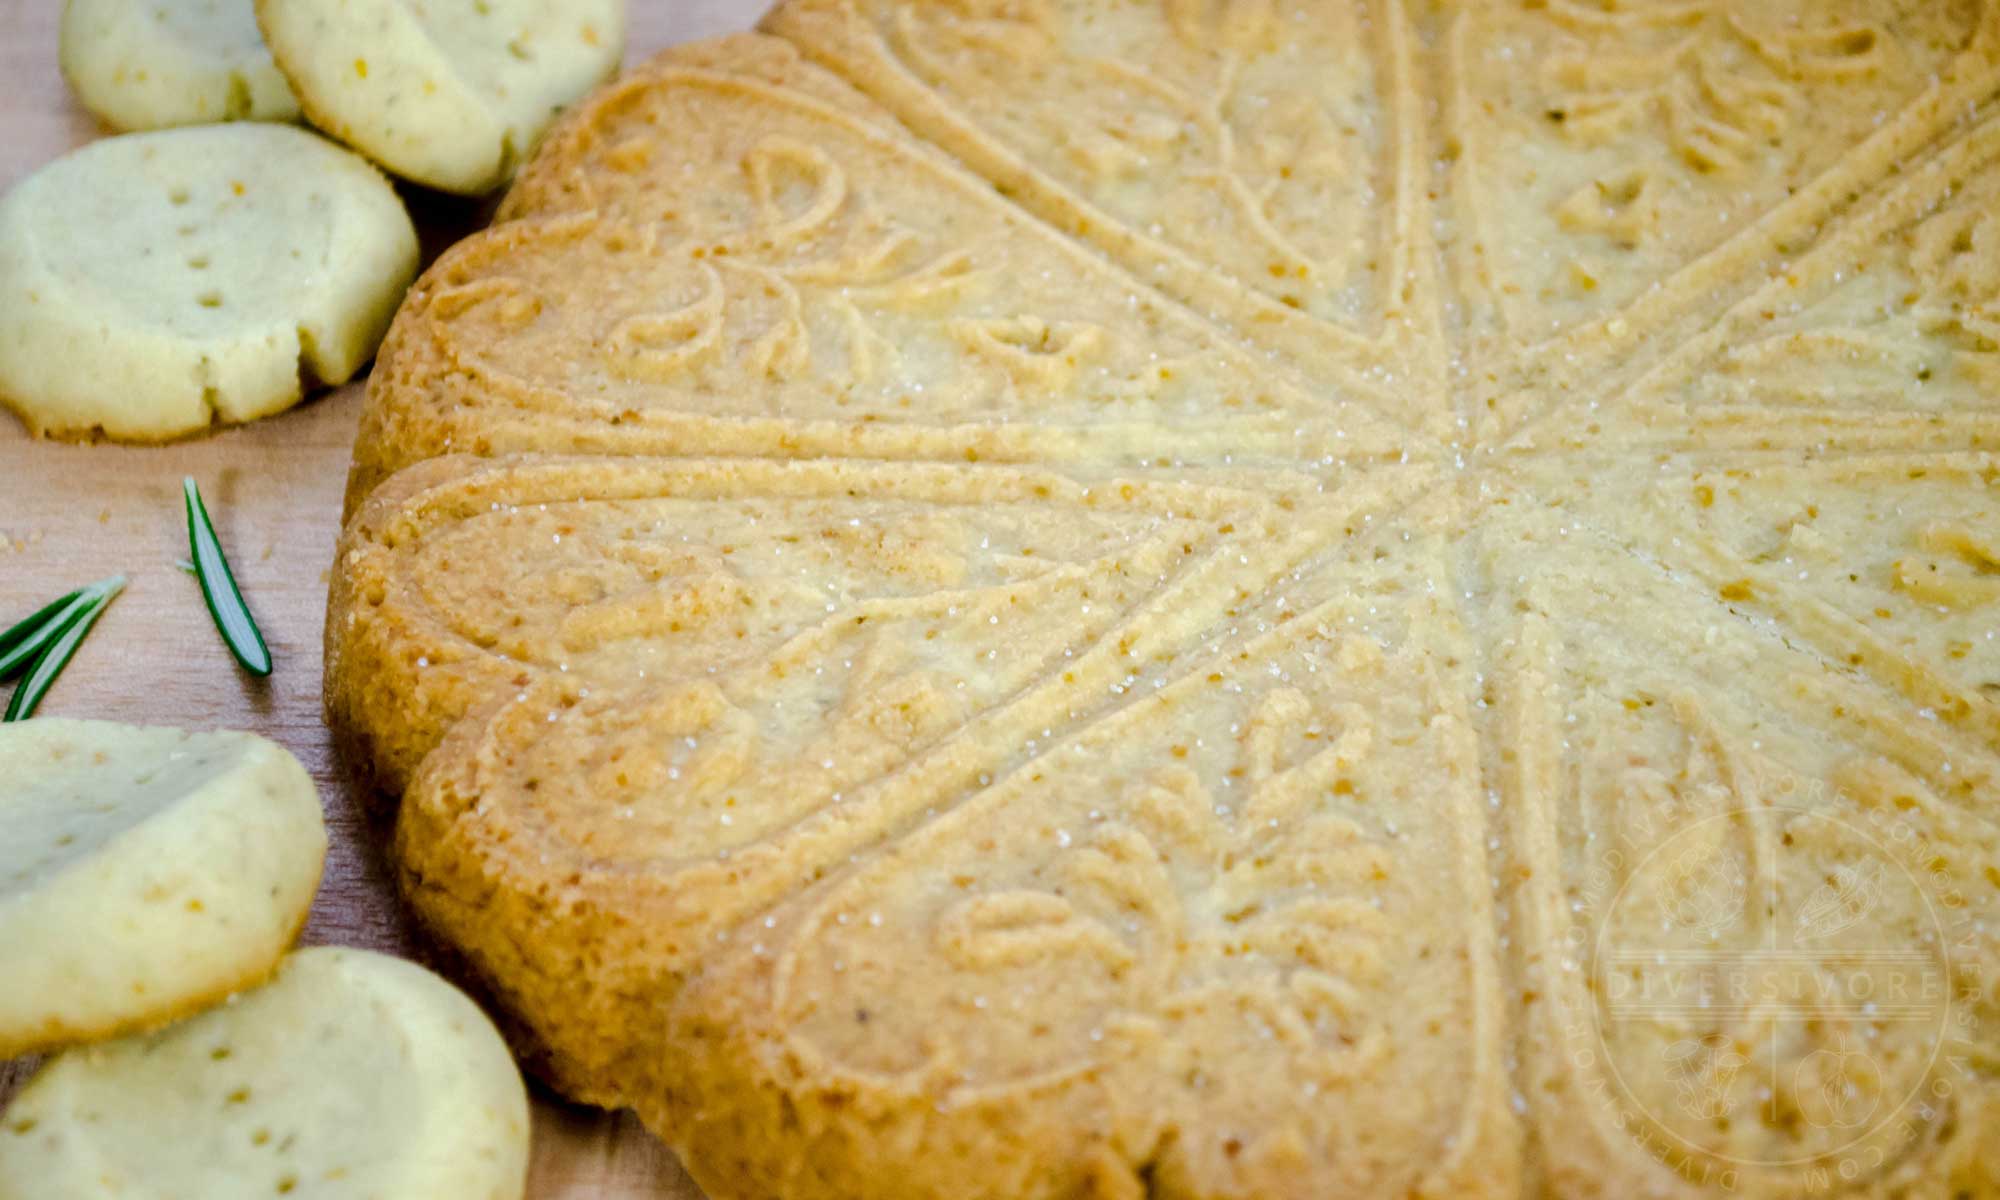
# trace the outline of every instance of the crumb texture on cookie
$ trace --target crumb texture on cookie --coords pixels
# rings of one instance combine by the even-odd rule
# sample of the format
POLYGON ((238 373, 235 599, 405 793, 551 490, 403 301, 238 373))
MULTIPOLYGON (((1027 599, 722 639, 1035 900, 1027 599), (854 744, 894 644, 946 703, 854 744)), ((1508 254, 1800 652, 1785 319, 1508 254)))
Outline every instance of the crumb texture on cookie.
POLYGON ((414 229, 393 190, 375 169, 345 150, 294 126, 242 123, 128 135, 98 141, 39 170, 0 199, 0 398, 40 435, 157 441, 276 413, 298 402, 307 386, 345 382, 370 359, 418 262, 414 229))
POLYGON ((299 117, 299 106, 263 42, 250 0, 65 0, 59 32, 59 57, 63 74, 86 108, 116 128, 127 131, 235 120, 290 121, 299 117))
POLYGON ((1499 0, 1488 3, 792 0, 754 34, 668 50, 563 117, 519 174, 494 226, 440 258, 399 313, 368 391, 328 616, 328 710, 346 742, 402 803, 394 850, 415 908, 479 971, 552 1081, 578 1099, 636 1109, 716 1197, 1515 1197, 1986 1194, 2000 1188, 2000 824, 2000 255, 2000 4, 1499 0))
POLYGON ((521 1200, 527 1167, 528 1111, 523 1083, 498 1033, 471 1000, 421 967, 389 956, 322 946, 288 955, 271 982, 159 1033, 68 1052, 47 1063, 10 1107, 0 1130, 0 1199, 101 1200, 136 1195, 228 1197, 521 1200))
POLYGON ((313 123, 399 176, 442 190, 476 196, 504 184, 557 114, 615 71, 624 47, 624 0, 480 0, 476 4, 433 0, 256 0, 257 17, 273 53, 313 123))
POLYGON ((45 717, 0 728, 0 939, 0 1055, 11 1056, 164 1023, 264 977, 302 926, 320 877, 327 842, 316 791, 298 760, 272 742, 246 733, 198 733, 45 717))

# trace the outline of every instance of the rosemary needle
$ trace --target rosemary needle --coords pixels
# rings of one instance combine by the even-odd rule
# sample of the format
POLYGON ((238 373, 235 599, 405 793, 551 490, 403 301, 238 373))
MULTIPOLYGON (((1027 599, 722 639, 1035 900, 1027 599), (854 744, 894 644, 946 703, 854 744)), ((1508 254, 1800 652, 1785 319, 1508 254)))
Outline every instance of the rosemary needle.
POLYGON ((80 588, 54 600, 0 634, 0 680, 10 677, 30 662, 40 646, 17 652, 17 647, 41 634, 42 642, 52 635, 45 628, 53 618, 81 595, 80 588))
POLYGON ((23 671, 80 616, 93 600, 113 594, 125 585, 123 576, 97 582, 59 598, 0 635, 0 680, 8 679, 23 671))
POLYGON ((26 676, 15 690, 0 721, 9 722, 24 720, 32 716, 40 701, 61 673, 109 603, 125 586, 125 577, 118 576, 84 588, 68 606, 43 628, 54 630, 53 639, 44 645, 26 676))
POLYGON ((272 672, 271 655, 234 579, 194 479, 190 475, 183 482, 191 556, 203 595, 216 625, 233 656, 245 670, 260 678, 272 672))

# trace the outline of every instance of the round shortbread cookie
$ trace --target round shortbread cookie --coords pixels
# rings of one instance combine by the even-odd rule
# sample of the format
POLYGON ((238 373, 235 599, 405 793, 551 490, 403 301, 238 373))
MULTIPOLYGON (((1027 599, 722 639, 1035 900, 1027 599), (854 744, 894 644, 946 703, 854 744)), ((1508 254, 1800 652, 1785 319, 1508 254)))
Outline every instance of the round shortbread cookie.
POLYGON ((274 56, 313 123, 402 177, 445 191, 479 195, 502 184, 559 111, 612 73, 621 59, 624 34, 623 0, 495 0, 449 6, 423 0, 257 0, 257 15, 274 56))
POLYGON ((375 1200, 513 1200, 524 1193, 529 1129, 526 1093, 518 1070, 493 1025, 471 1000, 429 972, 399 959, 363 951, 322 947, 291 954, 270 984, 160 1033, 77 1050, 56 1058, 26 1087, 0 1123, 0 1200, 69 1200, 136 1196, 371 1198, 375 1200))
POLYGON ((282 125, 237 124, 128 135, 96 142, 43 168, 0 199, 0 396, 39 434, 153 441, 275 413, 299 401, 306 382, 343 383, 369 359, 418 263, 416 234, 395 192, 368 163, 304 130, 282 125))
POLYGON ((231 120, 296 120, 300 108, 262 40, 250 0, 66 0, 60 28, 59 59, 63 73, 84 106, 116 128, 133 130, 231 120))
POLYGON ((295 758, 271 741, 242 732, 193 733, 104 722, 44 719, 0 726, 0 979, 0 1058, 108 1036, 177 1018, 263 978, 290 945, 306 916, 321 872, 327 841, 314 784, 295 758))

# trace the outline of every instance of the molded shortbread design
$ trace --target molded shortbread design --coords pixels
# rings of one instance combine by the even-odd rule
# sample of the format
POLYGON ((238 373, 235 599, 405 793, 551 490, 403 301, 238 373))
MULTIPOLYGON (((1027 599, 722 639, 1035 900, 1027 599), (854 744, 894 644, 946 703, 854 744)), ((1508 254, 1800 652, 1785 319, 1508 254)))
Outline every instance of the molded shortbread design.
POLYGON ((1984 814, 2000 783, 2000 412, 1993 389, 2000 12, 1981 4, 1738 6, 1681 0, 1464 4, 799 0, 752 36, 669 51, 553 130, 490 229, 447 254, 411 295, 371 387, 330 619, 330 710, 402 805, 397 851, 418 909, 470 957, 566 1090, 639 1110, 718 1196, 1785 1195, 1823 1178, 1860 1193, 1996 1187, 2000 834, 1984 814))

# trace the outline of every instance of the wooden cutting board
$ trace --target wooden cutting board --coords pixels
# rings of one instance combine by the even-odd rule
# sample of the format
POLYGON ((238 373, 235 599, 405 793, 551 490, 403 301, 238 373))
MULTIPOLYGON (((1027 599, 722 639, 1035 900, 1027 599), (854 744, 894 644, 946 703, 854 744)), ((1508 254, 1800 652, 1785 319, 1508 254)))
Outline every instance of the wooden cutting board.
MULTIPOLYGON (((43 703, 40 714, 257 731, 284 744, 305 763, 320 787, 333 840, 325 876, 304 940, 424 954, 394 894, 381 852, 385 825, 343 776, 321 717, 321 632, 341 494, 360 407, 358 382, 311 400, 290 413, 243 428, 166 447, 75 446, 34 441, 0 411, 0 627, 74 586, 122 571, 131 581, 43 703), (184 473, 199 480, 240 582, 273 651, 277 670, 267 682, 241 675, 216 636, 194 582, 175 565, 188 552, 178 487, 184 473)), ((540 1200, 700 1197, 672 1155, 631 1118, 578 1109, 538 1094, 530 1196, 540 1200)), ((56 68, 56 0, 0 5, 0 179, 3 189, 54 157, 106 133, 73 102, 56 68)), ((764 7, 763 0, 632 0, 628 63, 672 43, 750 27, 764 7)), ((430 256, 482 222, 486 207, 408 191, 430 256)), ((33 1064, 0 1062, 0 1102, 33 1064)))

